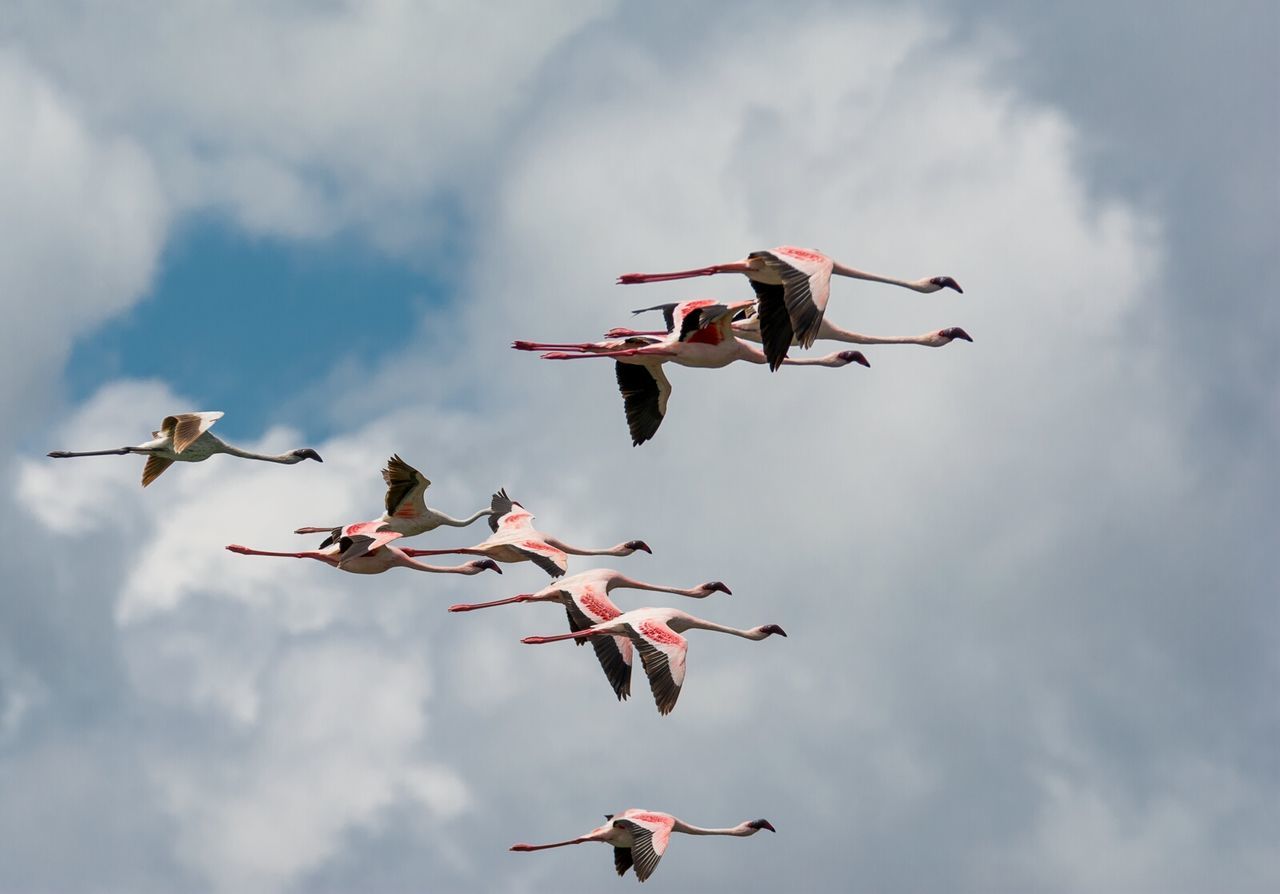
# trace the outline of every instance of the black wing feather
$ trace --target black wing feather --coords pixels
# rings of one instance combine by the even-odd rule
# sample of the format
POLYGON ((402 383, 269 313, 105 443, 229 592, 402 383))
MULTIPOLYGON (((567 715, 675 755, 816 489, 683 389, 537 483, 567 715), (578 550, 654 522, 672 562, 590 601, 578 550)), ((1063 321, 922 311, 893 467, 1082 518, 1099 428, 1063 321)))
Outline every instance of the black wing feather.
POLYGON ((754 252, 751 257, 760 259, 782 279, 786 307, 797 343, 804 348, 809 348, 816 338, 824 313, 813 300, 808 275, 770 252, 754 252))
POLYGON ((510 499, 504 489, 500 489, 497 493, 493 494, 491 501, 491 513, 488 518, 489 525, 494 533, 498 532, 500 519, 511 511, 513 507, 521 505, 510 499))
POLYGON ((616 378, 624 403, 625 414, 634 447, 652 438, 660 426, 664 416, 661 406, 659 383, 650 369, 643 365, 631 364, 615 361, 616 378))
POLYGON ((762 346, 771 371, 776 371, 786 357, 794 337, 791 320, 786 308, 784 286, 758 282, 750 280, 758 298, 757 308, 762 346))
POLYGON ((615 868, 619 876, 625 875, 626 871, 632 867, 633 863, 631 851, 629 848, 614 847, 614 856, 615 868))
MULTIPOLYGON (((615 694, 620 701, 630 696, 631 668, 624 659, 614 636, 589 637, 597 658, 615 694)), ((571 602, 565 605, 571 631, 577 632, 596 625, 575 605, 571 602)), ((585 645, 585 639, 574 640, 579 645, 585 645)))
POLYGON ((632 836, 631 858, 634 864, 637 880, 643 882, 648 879, 656 868, 660 858, 654 849, 652 843, 652 831, 645 827, 626 819, 613 820, 614 827, 628 830, 632 836))
POLYGON ((645 673, 649 680, 653 696, 660 714, 667 715, 673 710, 681 690, 676 684, 671 674, 667 654, 653 646, 642 638, 637 638, 632 640, 640 655, 645 673))

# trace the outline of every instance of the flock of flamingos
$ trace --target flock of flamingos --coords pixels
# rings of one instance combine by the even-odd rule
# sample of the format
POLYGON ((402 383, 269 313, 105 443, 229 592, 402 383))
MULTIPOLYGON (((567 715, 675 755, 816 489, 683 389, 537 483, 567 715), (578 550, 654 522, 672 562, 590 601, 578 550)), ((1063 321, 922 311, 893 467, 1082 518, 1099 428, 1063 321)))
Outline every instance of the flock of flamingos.
MULTIPOLYGON (((719 580, 684 588, 642 582, 610 569, 595 569, 568 576, 568 555, 625 556, 651 549, 640 539, 601 549, 576 548, 533 527, 534 516, 500 489, 487 507, 456 519, 426 506, 427 478, 395 454, 384 467, 385 513, 372 521, 298 528, 296 534, 326 534, 316 550, 272 553, 235 544, 225 547, 239 554, 314 559, 351 573, 376 574, 395 568, 468 575, 501 570, 499 563, 533 562, 554 580, 540 591, 489 602, 453 605, 449 612, 465 612, 513 603, 546 602, 564 606, 570 633, 524 637, 522 643, 590 642, 611 689, 620 701, 629 697, 634 656, 638 652, 660 715, 673 712, 685 679, 688 629, 710 630, 754 640, 787 635, 776 623, 741 629, 713 623, 674 608, 650 607, 622 612, 609 597, 614 589, 640 589, 700 598, 731 591, 719 580), (492 534, 472 547, 416 551, 397 542, 443 526, 464 527, 486 517, 492 534), (437 566, 416 561, 420 556, 466 554, 480 558, 458 566, 437 566)), ((859 350, 845 350, 817 358, 788 359, 790 347, 808 348, 819 338, 858 344, 914 344, 939 347, 957 339, 973 341, 963 329, 952 327, 910 337, 873 337, 844 330, 824 320, 832 274, 900 286, 924 293, 961 287, 949 276, 904 281, 853 269, 812 250, 787 246, 752 253, 741 261, 670 273, 622 275, 619 284, 655 282, 726 273, 746 274, 756 298, 727 304, 695 299, 644 309, 663 312, 665 330, 613 329, 600 342, 552 343, 514 342, 515 349, 541 351, 544 359, 612 358, 633 445, 652 439, 664 418, 671 389, 663 364, 717 369, 740 359, 777 369, 783 365, 840 367, 853 363, 871 365, 859 350)), ((725 828, 700 828, 666 813, 631 808, 605 817, 605 823, 578 837, 543 845, 515 844, 511 851, 532 851, 590 842, 613 845, 615 870, 621 876, 631 867, 641 883, 653 873, 673 833, 746 837, 773 826, 763 818, 725 828)), ((222 412, 197 412, 167 416, 149 442, 109 450, 48 453, 53 458, 134 454, 146 456, 141 485, 148 486, 174 462, 198 462, 218 453, 288 465, 321 458, 314 449, 302 448, 276 455, 250 452, 223 442, 209 431, 222 412)))

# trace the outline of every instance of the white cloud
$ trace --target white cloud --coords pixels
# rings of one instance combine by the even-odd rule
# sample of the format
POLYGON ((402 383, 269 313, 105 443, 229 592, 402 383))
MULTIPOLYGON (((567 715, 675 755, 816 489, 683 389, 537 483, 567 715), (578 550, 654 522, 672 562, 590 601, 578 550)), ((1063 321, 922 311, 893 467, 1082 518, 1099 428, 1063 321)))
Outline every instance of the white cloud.
POLYGON ((418 253, 434 230, 423 203, 465 171, 474 177, 478 161, 491 158, 535 92, 540 67, 563 42, 610 7, 608 0, 563 0, 531 6, 478 7, 387 0, 372 3, 171 5, 81 9, 75 17, 37 3, 12 18, 30 53, 82 97, 102 120, 141 134, 157 161, 167 190, 184 209, 224 208, 248 230, 297 237, 326 235, 345 228, 358 229, 387 245, 418 253))
POLYGON ((0 303, 6 322, 0 329, 0 415, 15 420, 55 396, 49 384, 55 381, 74 339, 135 302, 152 274, 164 237, 169 210, 147 155, 133 139, 87 125, 82 110, 17 52, 0 47, 0 126, 7 136, 0 144, 0 227, 5 243, 0 255, 0 303))
MULTIPOLYGON (((1197 765, 1199 743, 1139 711, 1151 702, 1195 712, 1220 692, 1178 656, 1198 617, 1146 586, 1124 550, 1145 554, 1184 533, 1164 523, 1203 488, 1187 481, 1187 448, 1160 373, 1176 359, 1132 321, 1153 310, 1145 291, 1160 260, 1160 228, 1135 208, 1088 201, 1073 167, 1076 137, 1069 120, 995 88, 990 44, 960 41, 923 17, 826 12, 796 24, 758 15, 706 36, 695 55, 665 59, 626 34, 603 30, 580 52, 593 76, 530 105, 479 207, 482 239, 445 351, 412 351, 356 382, 335 380, 326 395, 343 432, 318 448, 326 464, 283 468, 228 460, 175 468, 142 493, 134 458, 22 465, 20 503, 53 533, 93 538, 121 528, 119 581, 109 588, 132 697, 153 717, 196 723, 210 742, 141 741, 178 829, 180 859, 221 890, 278 889, 319 879, 359 849, 386 846, 387 888, 429 876, 443 889, 599 889, 608 855, 571 849, 531 859, 502 854, 510 841, 576 832, 605 810, 644 804, 713 825, 766 815, 782 829, 776 840, 680 843, 661 868, 670 890, 782 888, 799 878, 828 889, 1162 889, 1172 877, 1159 858, 1175 850, 1189 878, 1213 878, 1220 830, 1264 814, 1220 757, 1197 765), (462 580, 393 572, 366 580, 303 561, 230 556, 226 542, 285 549, 296 526, 365 518, 377 509, 377 464, 394 449, 425 468, 437 504, 460 515, 503 484, 564 539, 605 544, 643 536, 657 553, 618 561, 630 574, 680 584, 724 578, 736 595, 685 607, 728 624, 782 623, 792 636, 756 644, 693 633, 689 677, 677 713, 658 719, 639 674, 631 703, 616 705, 585 648, 520 646, 519 635, 559 629, 563 614, 533 605, 449 617, 447 603, 532 590, 544 580, 534 568, 462 580), (550 364, 505 349, 510 337, 590 338, 639 307, 689 295, 742 296, 746 284, 732 278, 629 289, 610 285, 616 273, 728 260, 782 242, 813 244, 854 265, 901 275, 954 274, 967 289, 963 298, 836 282, 830 316, 863 331, 915 331, 962 323, 976 344, 871 351, 872 370, 676 370, 668 417, 653 444, 630 449, 609 363, 550 364), (467 832, 406 847, 382 823, 395 811, 467 832), (1236 793, 1199 808, 1205 780, 1228 780, 1236 793), (1107 838, 1106 860, 1077 865, 1107 838)), ((355 31, 346 52, 372 62, 349 82, 331 82, 328 25, 306 17, 295 30, 253 10, 264 43, 297 57, 278 93, 247 103, 279 63, 251 44, 240 74, 220 59, 182 67, 174 83, 104 82, 92 105, 102 117, 160 129, 169 189, 236 167, 192 203, 229 201, 251 228, 298 234, 328 231, 313 209, 328 208, 345 227, 403 213, 394 186, 420 197, 445 162, 462 166, 516 101, 498 88, 530 71, 573 22, 554 16, 510 70, 470 74, 478 99, 452 82, 397 84, 381 107, 373 101, 415 29, 382 36, 394 4, 341 11, 355 31), (467 125, 412 172, 428 132, 411 111, 439 93, 449 98, 430 135, 467 125), (231 77, 225 96, 205 79, 231 77)), ((69 446, 126 443, 181 401, 158 385, 113 383, 60 431, 69 446)), ((1275 868, 1261 833, 1233 850, 1265 879, 1275 868)), ((86 44, 74 30, 50 62, 72 83, 86 83, 68 48, 86 44)), ((197 12, 166 12, 147 25, 163 34, 197 12)), ((479 540, 475 529, 432 534, 438 545, 479 540)), ((261 444, 298 447, 291 432, 269 430, 261 444)), ((93 557, 68 556, 76 580, 93 557)), ((620 593, 625 608, 658 599, 620 593)))

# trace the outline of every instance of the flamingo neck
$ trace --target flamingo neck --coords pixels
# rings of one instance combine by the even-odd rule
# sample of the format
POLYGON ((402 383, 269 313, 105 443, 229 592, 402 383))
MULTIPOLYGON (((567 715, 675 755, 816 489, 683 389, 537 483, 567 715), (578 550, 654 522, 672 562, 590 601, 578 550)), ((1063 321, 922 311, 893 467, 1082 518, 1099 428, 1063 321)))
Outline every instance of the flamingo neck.
POLYGON ((289 453, 275 455, 258 453, 241 449, 229 444, 223 443, 218 451, 235 457, 285 464, 295 464, 302 461, 302 457, 289 453))
POLYGON ((683 588, 649 583, 628 578, 619 574, 610 584, 608 588, 620 587, 624 588, 671 593, 691 597, 699 595, 703 592, 698 588, 683 588))
POLYGON ((752 829, 744 824, 730 828, 704 828, 695 826, 676 819, 672 831, 693 835, 715 835, 743 837, 753 834, 757 830, 752 829))
POLYGON ((745 630, 723 625, 690 616, 684 619, 675 619, 668 625, 677 630, 677 625, 686 629, 694 628, 725 633, 753 640, 762 640, 768 635, 757 628, 753 628, 745 630))
POLYGON ((898 278, 888 277, 860 270, 835 263, 832 270, 833 274, 869 281, 883 283, 907 288, 917 291, 926 291, 919 282, 903 280, 898 278))

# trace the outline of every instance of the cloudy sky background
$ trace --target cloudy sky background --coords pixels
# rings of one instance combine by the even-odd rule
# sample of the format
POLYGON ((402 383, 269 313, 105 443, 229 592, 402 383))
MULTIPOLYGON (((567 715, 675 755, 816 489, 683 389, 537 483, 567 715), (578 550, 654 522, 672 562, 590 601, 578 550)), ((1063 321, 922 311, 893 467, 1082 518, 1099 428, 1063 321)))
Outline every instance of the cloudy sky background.
MULTIPOLYGON (((32 891, 595 891, 617 883, 604 847, 508 855, 509 843, 569 838, 619 808, 645 805, 709 826, 768 816, 780 833, 747 841, 676 839, 653 882, 664 890, 1259 891, 1280 887, 1280 665, 1274 568, 1280 405, 1274 284, 1280 279, 1280 135, 1275 4, 1235 2, 1208 12, 1138 1, 1047 10, 1011 3, 656 5, 572 2, 482 11, 388 1, 368 4, 9 4, 0 18, 0 387, 5 595, 0 606, 0 889, 32 891), (452 617, 447 604, 528 592, 546 580, 529 566, 475 578, 341 575, 314 563, 234 557, 220 546, 295 547, 294 526, 370 518, 380 506, 379 464, 396 450, 433 478, 432 505, 464 515, 504 485, 561 538, 604 545, 644 537, 656 554, 611 561, 628 574, 681 585, 723 578, 735 594, 681 607, 728 624, 782 623, 791 637, 756 643, 695 633, 680 708, 660 719, 639 677, 632 702, 616 705, 585 649, 521 646, 519 636, 560 630, 563 614, 537 605, 452 617), (967 293, 928 295, 838 281, 830 318, 857 330, 899 335, 962 324, 976 343, 869 350, 872 369, 675 371, 669 415, 653 444, 630 448, 609 364, 548 364, 505 348, 512 338, 591 339, 638 307, 689 296, 744 297, 737 278, 624 288, 611 285, 618 272, 708 264, 781 243, 815 246, 852 265, 902 276, 955 275, 967 293), (287 468, 219 460, 173 470, 143 493, 133 458, 52 464, 43 453, 137 442, 169 411, 224 409, 218 434, 266 450, 315 446, 327 462, 287 468)), ((431 536, 432 545, 480 540, 479 528, 431 536)), ((623 607, 675 602, 622 592, 623 607)))

